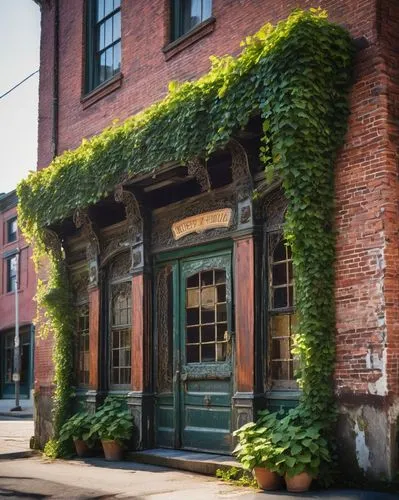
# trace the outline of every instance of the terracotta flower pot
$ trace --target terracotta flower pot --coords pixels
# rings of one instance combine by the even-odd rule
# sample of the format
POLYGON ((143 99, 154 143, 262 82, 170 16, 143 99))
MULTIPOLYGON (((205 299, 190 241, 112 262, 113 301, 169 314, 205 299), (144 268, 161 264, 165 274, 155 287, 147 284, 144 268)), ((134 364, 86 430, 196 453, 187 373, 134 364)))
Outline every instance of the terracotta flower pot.
POLYGON ((81 457, 87 457, 92 455, 92 451, 87 444, 86 441, 82 440, 78 439, 80 440, 74 440, 75 449, 78 456, 81 457))
POLYGON ((277 473, 273 472, 268 469, 264 467, 254 467, 253 471, 258 484, 259 488, 266 490, 273 490, 278 489, 280 483, 280 479, 277 473))
POLYGON ((306 472, 302 473, 289 478, 287 474, 285 476, 287 491, 292 492, 303 492, 308 491, 312 481, 312 476, 306 472))
POLYGON ((123 458, 123 449, 121 445, 117 442, 113 440, 101 440, 102 445, 103 447, 105 458, 108 461, 121 461, 123 458))

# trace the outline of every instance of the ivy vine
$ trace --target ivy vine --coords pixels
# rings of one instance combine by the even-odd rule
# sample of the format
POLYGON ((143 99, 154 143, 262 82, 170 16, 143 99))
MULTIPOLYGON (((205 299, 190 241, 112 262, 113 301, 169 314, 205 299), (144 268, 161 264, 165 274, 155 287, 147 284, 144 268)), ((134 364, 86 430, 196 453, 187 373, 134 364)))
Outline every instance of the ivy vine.
MULTIPOLYGON (((348 113, 347 96, 351 72, 353 50, 350 36, 343 28, 328 21, 326 12, 318 9, 296 10, 287 19, 274 26, 267 24, 254 35, 244 39, 242 53, 237 57, 211 58, 211 70, 196 82, 170 83, 167 97, 122 123, 116 122, 100 134, 88 140, 84 139, 78 148, 55 158, 48 168, 31 174, 18 185, 20 225, 28 239, 34 244, 37 257, 46 252, 43 244, 45 227, 71 216, 75 208, 88 206, 107 196, 123 178, 152 171, 168 161, 186 162, 196 156, 207 156, 226 145, 232 135, 245 126, 253 114, 261 112, 264 133, 260 156, 269 177, 277 174, 281 177, 288 204, 284 234, 292 249, 296 282, 298 323, 295 349, 301 360, 301 375, 299 381, 303 393, 298 412, 310 418, 313 414, 326 423, 333 418, 334 310, 333 283, 334 241, 333 227, 334 177, 333 166, 337 150, 343 143, 348 113)), ((39 307, 45 306, 56 340, 55 357, 56 375, 55 438, 69 410, 72 364, 71 355, 72 331, 69 323, 67 278, 61 261, 52 258, 50 277, 39 295, 39 307)))

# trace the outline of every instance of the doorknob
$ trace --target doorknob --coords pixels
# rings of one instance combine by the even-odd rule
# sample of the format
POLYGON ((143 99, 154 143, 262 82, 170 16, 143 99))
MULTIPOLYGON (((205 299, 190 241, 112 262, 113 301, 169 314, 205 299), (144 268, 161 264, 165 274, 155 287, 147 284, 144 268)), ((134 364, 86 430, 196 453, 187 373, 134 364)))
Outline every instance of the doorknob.
POLYGON ((204 404, 207 408, 208 407, 211 405, 211 397, 209 396, 205 396, 204 399, 204 404))

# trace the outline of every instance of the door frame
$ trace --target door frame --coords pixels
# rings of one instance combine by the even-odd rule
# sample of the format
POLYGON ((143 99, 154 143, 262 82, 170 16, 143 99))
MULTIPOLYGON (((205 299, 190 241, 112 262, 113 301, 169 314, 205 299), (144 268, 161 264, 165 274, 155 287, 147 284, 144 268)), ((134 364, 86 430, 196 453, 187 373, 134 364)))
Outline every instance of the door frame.
MULTIPOLYGON (((34 347, 34 342, 33 325, 24 325, 20 327, 20 355, 22 359, 24 345, 28 345, 29 347, 27 363, 27 372, 25 375, 25 383, 20 385, 20 398, 24 400, 30 398, 33 376, 33 365, 34 355, 33 351, 34 347)), ((0 333, 0 399, 15 399, 15 383, 5 383, 5 367, 6 359, 5 355, 6 337, 12 337, 13 353, 13 364, 14 362, 14 348, 15 329, 8 329, 0 333), (6 391, 10 386, 12 386, 12 391, 6 391)))
MULTIPOLYGON (((217 241, 217 242, 207 243, 191 247, 187 247, 157 254, 153 256, 153 275, 155 276, 161 267, 166 264, 170 264, 174 268, 173 281, 173 312, 174 316, 173 325, 173 362, 172 366, 173 372, 173 413, 174 435, 174 449, 182 449, 182 404, 181 385, 180 378, 175 374, 180 371, 182 327, 181 316, 181 261, 197 260, 201 257, 206 258, 210 258, 225 254, 230 251, 231 259, 231 312, 230 310, 232 330, 234 330, 234 243, 232 239, 217 241), (175 349, 177 345, 178 353, 175 349)), ((153 376, 154 384, 157 379, 157 373, 158 369, 157 362, 158 344, 156 322, 157 309, 156 294, 156 290, 154 286, 153 293, 153 322, 154 326, 153 331, 153 363, 154 371, 153 376)), ((235 381, 235 374, 234 345, 233 350, 231 364, 232 368, 231 383, 231 394, 234 395, 235 381)), ((155 435, 158 427, 157 417, 155 417, 155 435)), ((155 397, 157 394, 155 386, 154 388, 155 397)))

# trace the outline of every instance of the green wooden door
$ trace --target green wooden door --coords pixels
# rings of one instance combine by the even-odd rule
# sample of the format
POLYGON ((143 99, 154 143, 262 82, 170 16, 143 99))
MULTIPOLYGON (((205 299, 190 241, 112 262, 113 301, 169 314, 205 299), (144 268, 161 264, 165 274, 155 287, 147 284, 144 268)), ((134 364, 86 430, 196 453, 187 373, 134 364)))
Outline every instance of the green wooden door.
POLYGON ((180 343, 179 348, 180 358, 177 380, 178 399, 180 403, 180 440, 182 448, 222 453, 229 453, 231 449, 231 411, 233 351, 232 322, 232 295, 231 252, 225 252, 210 257, 187 259, 180 261, 180 343))

